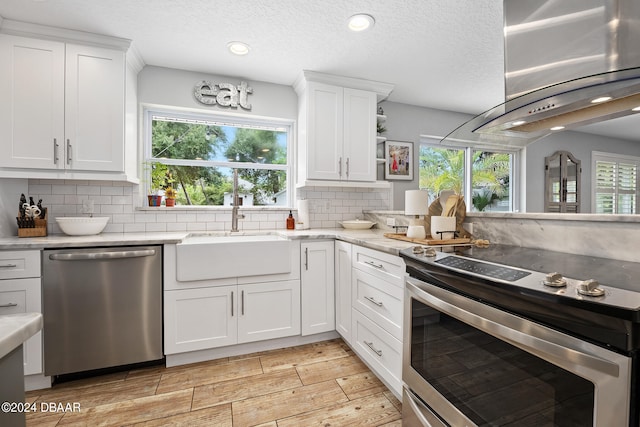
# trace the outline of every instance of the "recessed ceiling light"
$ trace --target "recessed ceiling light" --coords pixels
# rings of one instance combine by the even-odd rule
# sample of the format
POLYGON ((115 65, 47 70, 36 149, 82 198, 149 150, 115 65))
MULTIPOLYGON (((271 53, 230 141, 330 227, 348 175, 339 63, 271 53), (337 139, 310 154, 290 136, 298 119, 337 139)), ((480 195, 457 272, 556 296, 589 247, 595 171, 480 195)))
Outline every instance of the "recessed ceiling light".
POLYGON ((357 14, 352 16, 348 20, 348 28, 352 31, 356 32, 360 32, 366 30, 374 25, 375 21, 373 17, 367 14, 357 14))
POLYGON ((636 111, 636 112, 640 111, 640 106, 633 108, 632 111, 636 111))
POLYGON ((608 101, 612 99, 610 96, 604 96, 602 97, 596 98, 592 100, 591 99, 591 103, 600 103, 608 101))
POLYGON ((561 130, 565 128, 564 126, 555 126, 551 128, 550 129, 550 130, 555 131, 561 130))
POLYGON ((232 41, 226 44, 230 52, 236 55, 242 56, 248 54, 250 50, 250 46, 245 43, 238 41, 232 41))
POLYGON ((519 126, 526 123, 526 121, 524 120, 517 120, 512 123, 512 126, 519 126))

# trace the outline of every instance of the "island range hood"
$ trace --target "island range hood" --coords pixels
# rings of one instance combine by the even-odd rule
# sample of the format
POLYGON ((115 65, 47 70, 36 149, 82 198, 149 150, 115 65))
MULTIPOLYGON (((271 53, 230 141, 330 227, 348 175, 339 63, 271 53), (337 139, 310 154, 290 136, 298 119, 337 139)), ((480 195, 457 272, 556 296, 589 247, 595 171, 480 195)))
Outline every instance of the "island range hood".
POLYGON ((580 126, 640 113, 640 50, 637 46, 640 36, 640 0, 504 0, 505 61, 505 84, 506 102, 493 108, 465 123, 442 140, 442 144, 474 143, 478 145, 523 147, 556 131, 574 129, 580 126))

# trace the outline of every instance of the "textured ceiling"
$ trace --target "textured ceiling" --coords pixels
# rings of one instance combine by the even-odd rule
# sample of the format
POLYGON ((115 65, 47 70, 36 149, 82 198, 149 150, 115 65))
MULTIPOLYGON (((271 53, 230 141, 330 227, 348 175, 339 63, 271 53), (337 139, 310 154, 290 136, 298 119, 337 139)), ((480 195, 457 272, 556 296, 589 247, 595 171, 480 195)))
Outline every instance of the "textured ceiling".
POLYGON ((131 39, 146 64, 291 85, 302 69, 392 83, 396 86, 389 99, 397 102, 467 113, 480 113, 504 99, 502 23, 502 2, 498 0, 262 0, 1 0, 0 15, 5 18, 131 39), (377 20, 373 29, 363 33, 350 33, 346 27, 347 17, 360 12, 371 14, 377 20), (226 43, 232 40, 244 41, 251 46, 251 53, 244 57, 234 57, 226 51, 226 43))
MULTIPOLYGON (((504 100, 504 62, 502 0, 148 0, 0 0, 0 17, 9 19, 130 39, 146 64, 290 85, 303 69, 391 83, 396 86, 388 100, 402 103, 472 114, 481 113, 504 100), (363 33, 350 33, 345 26, 347 18, 356 13, 367 13, 375 17, 375 27, 363 33), (251 46, 250 54, 243 57, 232 56, 226 49, 226 44, 233 40, 243 41, 251 46)), ((620 126, 615 120, 590 127, 590 132, 636 140, 640 138, 635 126, 620 126)))

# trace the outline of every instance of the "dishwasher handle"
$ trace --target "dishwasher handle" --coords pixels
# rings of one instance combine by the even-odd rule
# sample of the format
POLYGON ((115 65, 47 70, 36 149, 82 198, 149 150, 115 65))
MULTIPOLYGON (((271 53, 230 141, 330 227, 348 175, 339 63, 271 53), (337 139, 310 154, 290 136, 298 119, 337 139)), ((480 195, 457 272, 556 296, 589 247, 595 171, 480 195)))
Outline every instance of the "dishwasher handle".
POLYGON ((48 255, 50 260, 65 261, 98 260, 103 259, 113 259, 134 258, 150 256, 154 256, 156 254, 156 250, 152 249, 147 249, 143 250, 131 250, 107 252, 92 252, 70 253, 56 253, 48 255))

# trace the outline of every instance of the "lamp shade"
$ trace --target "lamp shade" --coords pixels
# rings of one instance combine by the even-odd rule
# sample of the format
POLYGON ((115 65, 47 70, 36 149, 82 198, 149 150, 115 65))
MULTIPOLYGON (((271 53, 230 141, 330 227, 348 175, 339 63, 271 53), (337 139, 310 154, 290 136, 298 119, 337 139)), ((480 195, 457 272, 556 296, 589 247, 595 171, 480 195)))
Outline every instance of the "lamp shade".
POLYGON ((406 190, 405 193, 405 215, 425 215, 428 211, 428 192, 423 190, 406 190))

